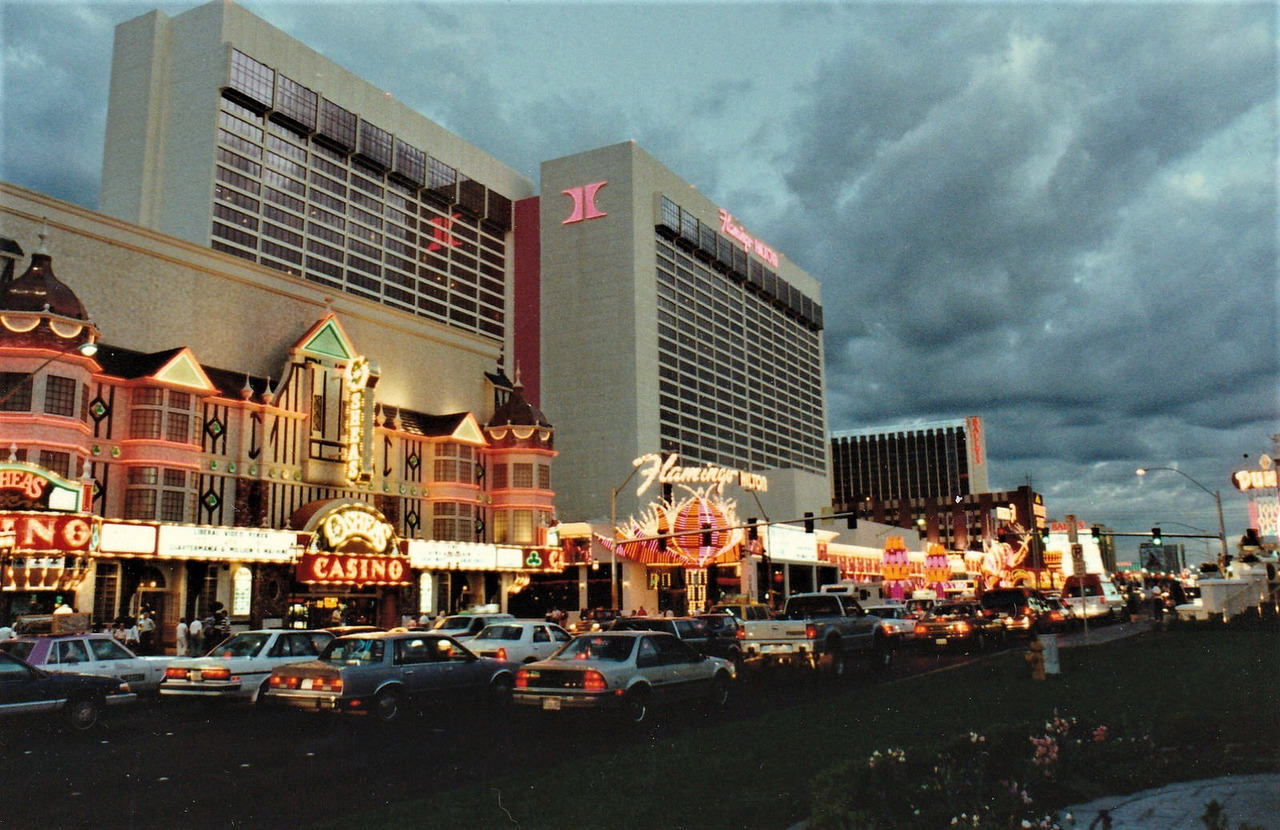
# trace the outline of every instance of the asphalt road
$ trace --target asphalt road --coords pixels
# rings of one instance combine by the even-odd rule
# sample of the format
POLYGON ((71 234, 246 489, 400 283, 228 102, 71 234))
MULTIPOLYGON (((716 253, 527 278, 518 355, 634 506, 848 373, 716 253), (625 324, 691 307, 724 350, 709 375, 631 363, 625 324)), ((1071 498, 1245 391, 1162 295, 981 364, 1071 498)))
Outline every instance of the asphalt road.
MULTIPOLYGON (((710 719, 750 719, 776 709, 836 693, 828 680, 807 673, 780 669, 765 673, 748 671, 726 713, 656 711, 654 721, 638 729, 572 713, 557 717, 520 709, 497 711, 477 704, 410 714, 391 727, 363 718, 162 699, 109 710, 98 727, 83 734, 70 733, 50 722, 0 722, 0 828, 217 828, 301 826, 318 817, 332 818, 377 804, 424 797, 544 763, 545 758, 622 754, 642 743, 698 730, 710 719)), ((845 694, 861 686, 952 665, 965 657, 906 654, 885 675, 874 675, 871 668, 857 670, 841 685, 845 694)))

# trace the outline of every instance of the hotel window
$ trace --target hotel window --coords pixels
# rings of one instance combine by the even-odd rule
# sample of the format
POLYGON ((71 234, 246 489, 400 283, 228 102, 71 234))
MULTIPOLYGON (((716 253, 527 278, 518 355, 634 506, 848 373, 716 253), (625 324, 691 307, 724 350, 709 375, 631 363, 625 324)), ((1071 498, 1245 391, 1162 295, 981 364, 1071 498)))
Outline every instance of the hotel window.
POLYGON ((3 402, 0 406, 0 411, 30 411, 32 402, 32 395, 33 375, 29 373, 5 372, 0 374, 0 396, 4 396, 3 402))
POLYGON ((100 559, 94 559, 94 566, 95 575, 94 580, 93 619, 95 623, 111 622, 116 617, 116 598, 119 568, 116 563, 106 562, 100 559))
POLYGON ((550 465, 542 464, 537 465, 538 475, 538 489, 547 490, 551 490, 551 472, 550 465))
POLYGON ((443 443, 435 445, 435 456, 433 474, 433 480, 439 482, 455 482, 467 484, 474 484, 474 464, 475 450, 472 446, 453 443, 443 443))
POLYGON ((76 383, 73 378, 50 375, 45 377, 45 388, 44 411, 47 414, 69 417, 73 416, 75 412, 75 403, 76 383))
POLYGON ((166 440, 177 443, 189 443, 191 439, 190 416, 186 414, 170 412, 167 417, 165 431, 166 440))
POLYGON ((476 528, 475 506, 467 503, 438 502, 433 504, 432 535, 434 539, 445 541, 475 541, 477 537, 476 528))
POLYGON ((493 528, 492 541, 497 544, 508 544, 512 542, 510 535, 510 518, 507 511, 495 511, 493 515, 493 528))
POLYGON ((509 485, 509 477, 508 473, 509 467, 507 463, 496 463, 491 466, 491 489, 498 490, 508 489, 509 485))
POLYGON ((52 472, 65 478, 71 478, 71 468, 70 470, 71 458, 70 453, 46 450, 41 450, 40 455, 40 466, 44 467, 52 472))
POLYGON ((276 107, 281 114, 310 129, 314 129, 316 125, 318 97, 317 93, 283 75, 279 75, 276 92, 276 107))
POLYGON ((185 492, 166 490, 161 493, 160 520, 170 522, 183 522, 187 520, 186 505, 187 500, 185 492))
POLYGON ((513 463, 511 466, 511 487, 517 489, 533 489, 533 465, 530 463, 513 463))
POLYGON ((230 87, 266 108, 272 107, 275 79, 275 73, 271 68, 260 62, 253 59, 237 50, 233 50, 231 60, 230 87))
POLYGON ((160 410, 138 409, 130 413, 129 437, 136 439, 158 439, 161 434, 161 427, 163 414, 160 410))
POLYGON ((156 504, 156 491, 152 489, 141 489, 131 488, 126 491, 125 497, 124 514, 125 519, 145 520, 154 519, 156 504))
POLYGON ((512 528, 511 527, 512 543, 517 544, 534 544, 534 512, 530 510, 512 510, 511 514, 512 528))
POLYGON ((352 150, 355 146, 358 120, 355 114, 335 104, 327 99, 321 99, 320 118, 318 133, 336 143, 345 150, 352 150))

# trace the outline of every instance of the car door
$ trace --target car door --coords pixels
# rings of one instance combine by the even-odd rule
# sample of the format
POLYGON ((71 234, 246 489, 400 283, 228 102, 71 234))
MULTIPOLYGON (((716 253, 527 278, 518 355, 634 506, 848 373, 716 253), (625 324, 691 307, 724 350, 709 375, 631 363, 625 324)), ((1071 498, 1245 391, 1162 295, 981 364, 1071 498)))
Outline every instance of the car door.
POLYGON ((691 648, 673 636, 656 636, 651 639, 659 654, 661 669, 659 679, 654 682, 655 697, 665 701, 674 700, 686 695, 691 672, 691 654, 697 654, 691 648))
POLYGON ((123 646, 109 638, 90 638, 85 641, 93 658, 93 673, 102 676, 114 677, 130 684, 131 690, 135 692, 152 690, 158 685, 162 671, 158 666, 135 655, 123 646))
POLYGON ((438 694, 445 685, 445 676, 444 667, 437 662, 432 653, 438 638, 422 636, 400 638, 394 641, 393 662, 397 669, 396 674, 408 695, 417 698, 426 697, 438 694))
POLYGON ((4 653, 0 653, 0 714, 12 714, 50 710, 56 708, 61 700, 51 688, 53 684, 48 681, 48 675, 4 653))

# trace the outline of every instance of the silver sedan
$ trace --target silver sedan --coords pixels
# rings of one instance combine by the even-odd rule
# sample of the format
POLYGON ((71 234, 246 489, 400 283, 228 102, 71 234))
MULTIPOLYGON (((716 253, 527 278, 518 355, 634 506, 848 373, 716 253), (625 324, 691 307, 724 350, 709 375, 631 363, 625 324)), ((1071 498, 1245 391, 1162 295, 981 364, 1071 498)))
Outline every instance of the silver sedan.
POLYGON ((577 636, 549 659, 529 664, 517 672, 513 702, 549 711, 572 709, 616 710, 626 720, 637 724, 645 720, 652 705, 679 701, 704 700, 717 707, 726 706, 735 674, 734 664, 721 658, 704 656, 671 634, 645 631, 601 631, 577 636))
POLYGON ((398 719, 410 703, 475 700, 486 695, 497 705, 509 702, 514 679, 511 663, 477 656, 451 637, 437 632, 412 631, 408 632, 380 632, 347 636, 334 640, 316 660, 281 667, 270 675, 265 701, 310 710, 367 713, 386 723, 398 719))

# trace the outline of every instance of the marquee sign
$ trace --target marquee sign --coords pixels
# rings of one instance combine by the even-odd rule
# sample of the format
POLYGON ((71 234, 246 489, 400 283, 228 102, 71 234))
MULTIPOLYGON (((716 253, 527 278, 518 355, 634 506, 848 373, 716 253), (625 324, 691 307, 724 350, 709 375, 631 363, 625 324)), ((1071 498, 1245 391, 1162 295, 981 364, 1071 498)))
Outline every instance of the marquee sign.
POLYGON ((48 554, 86 554, 94 547, 97 537, 94 527, 94 517, 77 514, 62 514, 38 512, 9 512, 0 514, 0 546, 13 555, 48 554))
POLYGON ((1241 491, 1263 489, 1275 489, 1280 483, 1280 479, 1270 457, 1264 454, 1260 460, 1258 469, 1243 469, 1235 471, 1232 475, 1232 484, 1241 491))
POLYGON ((745 490, 765 492, 768 488, 767 476, 711 465, 704 465, 696 467, 683 467, 677 466, 679 456, 673 452, 664 459, 659 453, 650 453, 633 460, 633 467, 644 467, 641 481, 636 491, 637 496, 643 495, 655 481, 665 484, 709 485, 709 492, 722 493, 725 484, 736 485, 745 490))
POLYGON ((77 484, 38 466, 19 462, 0 463, 0 509, 75 511, 80 509, 83 489, 77 484))
POLYGON ((303 583, 352 585, 397 586, 410 584, 410 558, 401 551, 395 529, 378 510, 361 503, 341 503, 315 518, 315 527, 310 546, 301 556, 296 567, 297 579, 303 583))

